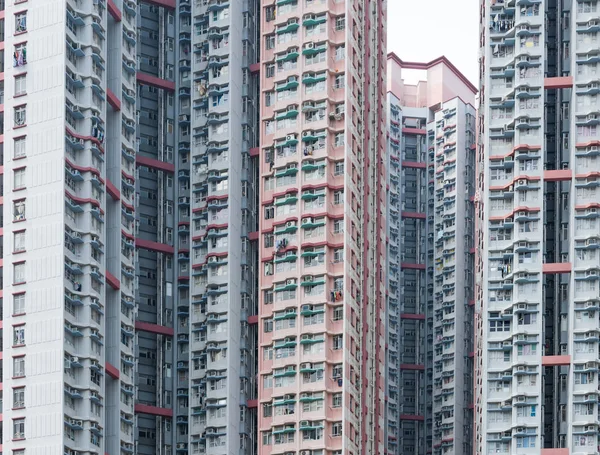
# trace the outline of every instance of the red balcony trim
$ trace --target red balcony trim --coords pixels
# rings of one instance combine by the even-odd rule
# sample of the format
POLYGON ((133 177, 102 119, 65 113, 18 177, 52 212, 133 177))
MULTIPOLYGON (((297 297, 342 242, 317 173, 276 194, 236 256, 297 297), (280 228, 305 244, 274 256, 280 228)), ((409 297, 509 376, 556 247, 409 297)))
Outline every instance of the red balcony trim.
POLYGON ((135 321, 135 329, 139 331, 147 332, 156 334, 160 335, 173 336, 174 334, 174 330, 173 328, 145 322, 139 321, 135 321))
POLYGON ((555 355, 553 356, 542 356, 542 366, 561 366, 570 365, 571 361, 571 355, 555 355))
POLYGON ((500 155, 490 156, 489 159, 492 160, 502 159, 507 157, 513 155, 515 151, 520 150, 529 150, 533 151, 540 150, 542 146, 538 145, 520 144, 514 147, 513 147, 512 151, 504 155, 500 155))
POLYGON ((567 273, 572 273, 572 263, 544 263, 542 270, 544 274, 567 273))
POLYGON ((106 181, 106 185, 107 193, 111 196, 113 200, 117 201, 120 200, 120 192, 112 182, 108 179, 106 181))
POLYGON ((257 147, 252 147, 254 148, 250 148, 249 153, 251 157, 259 156, 260 154, 260 149, 257 147))
POLYGON ((153 251, 166 254, 174 254, 174 247, 164 244, 147 240, 136 238, 135 243, 136 247, 153 251))
POLYGON ((99 180, 103 183, 104 183, 104 179, 101 178, 101 174, 100 171, 95 168, 91 167, 85 167, 77 165, 71 162, 69 159, 65 158, 65 162, 74 169, 78 170, 81 172, 86 173, 84 172, 89 172, 97 176, 99 180))
POLYGON ((408 269, 421 270, 425 270, 426 267, 425 264, 409 263, 402 262, 401 265, 401 269, 408 269))
POLYGON ((402 129, 402 133, 404 134, 408 134, 425 135, 426 133, 426 129, 414 128, 403 127, 402 129))
POLYGON ((145 414, 163 417, 168 417, 173 418, 173 410, 165 408, 140 404, 135 404, 134 411, 137 414, 145 414))
POLYGON ((402 161, 401 163, 402 167, 410 168, 425 169, 426 169, 427 164, 423 162, 406 161, 402 161))
POLYGON ((474 306, 475 305, 475 301, 476 300, 472 299, 468 301, 468 305, 470 306, 474 306))
POLYGON ((584 143, 576 143, 575 147, 578 148, 585 148, 587 147, 596 145, 596 146, 600 145, 600 141, 596 140, 595 140, 584 143))
POLYGON ((573 76, 567 76, 565 77, 544 77, 544 89, 554 89, 573 88, 573 76))
POLYGON ((138 166, 140 165, 172 173, 174 174, 175 168, 174 164, 163 162, 155 159, 144 157, 136 154, 136 163, 138 166))
POLYGON ((248 237, 250 241, 258 240, 259 236, 259 232, 258 231, 255 231, 248 233, 248 237))
POLYGON ((569 448, 541 448, 540 453, 540 455, 569 455, 570 453, 569 448))
POLYGON ((400 364, 400 369, 403 370, 409 370, 424 371, 425 369, 424 365, 420 364, 400 364))
POLYGON ((519 175, 520 176, 515 176, 513 179, 502 185, 500 185, 490 186, 490 190, 503 190, 509 187, 514 184, 514 182, 522 179, 526 180, 537 181, 541 180, 539 176, 535 176, 519 175))
POLYGON ((572 179, 573 173, 571 169, 566 169, 564 170, 548 170, 544 171, 544 180, 549 181, 567 181, 572 179))
POLYGON ((74 132, 66 126, 65 129, 69 135, 73 137, 78 139, 89 140, 96 144, 99 149, 103 154, 104 152, 103 145, 98 139, 91 136, 86 136, 78 134, 74 132))
POLYGON ((401 313, 400 317, 401 319, 414 320, 424 320, 426 319, 425 314, 417 314, 405 313, 401 313))
POLYGON ((115 290, 119 290, 120 288, 120 281, 113 275, 107 270, 106 273, 106 282, 115 290))
POLYGON ((159 78, 145 73, 137 72, 136 77, 137 81, 142 84, 152 86, 156 88, 171 91, 175 91, 175 84, 174 82, 159 78))
POLYGON ((119 379, 120 375, 120 373, 118 369, 108 362, 106 362, 105 365, 105 369, 108 375, 114 379, 119 379))
POLYGON ((404 218, 405 218, 426 219, 426 215, 425 213, 413 212, 407 212, 403 211, 402 213, 401 211, 401 217, 404 218))
POLYGON ((260 63, 254 63, 250 65, 249 68, 252 73, 255 73, 260 72, 260 67, 261 67, 260 63))
MULTIPOLYGON (((96 200, 91 198, 80 198, 73 195, 70 192, 66 191, 65 192, 69 198, 70 198, 74 201, 79 203, 82 204, 90 203, 90 204, 99 208, 101 208, 100 207, 100 203, 96 200)), ((105 212, 101 209, 100 209, 101 213, 105 212)))
POLYGON ((473 248, 470 248, 469 252, 470 254, 474 254, 476 251, 475 247, 471 247, 473 248))
POLYGON ((229 195, 222 195, 218 196, 208 196, 206 199, 207 204, 209 202, 217 200, 224 200, 228 199, 229 195))
POLYGON ((258 400, 257 399, 253 399, 251 400, 247 400, 247 407, 250 408, 257 408, 258 404, 258 400))
POLYGON ((131 234, 128 233, 122 229, 121 231, 123 236, 124 235, 127 238, 131 240, 135 240, 135 237, 131 234))
POLYGON ((400 414, 400 420, 419 421, 425 421, 424 416, 420 415, 400 414))
POLYGON ((121 201, 123 206, 134 213, 135 209, 133 205, 131 205, 124 201, 121 201))
POLYGON ((253 316, 248 316, 247 320, 248 324, 257 324, 259 319, 258 315, 251 315, 253 316))
POLYGON ((120 111, 121 107, 121 102, 115 94, 109 89, 107 89, 107 100, 108 102, 115 111, 120 111))
POLYGON ((538 212, 542 210, 538 207, 531 207, 521 206, 523 207, 518 207, 514 209, 510 212, 508 214, 499 216, 492 217, 488 218, 491 220, 503 220, 512 216, 516 213, 520 211, 533 212, 538 212))
POLYGON ((107 9, 109 13, 114 19, 116 22, 120 22, 122 17, 121 12, 115 4, 113 0, 107 0, 107 9))

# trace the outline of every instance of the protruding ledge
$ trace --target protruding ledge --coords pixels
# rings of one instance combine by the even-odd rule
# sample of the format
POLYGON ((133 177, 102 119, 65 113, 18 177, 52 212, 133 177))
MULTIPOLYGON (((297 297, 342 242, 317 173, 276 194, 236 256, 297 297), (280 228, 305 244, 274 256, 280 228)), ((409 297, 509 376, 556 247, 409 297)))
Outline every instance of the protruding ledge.
POLYGON ((565 77, 550 77, 544 78, 544 89, 554 89, 573 88, 573 76, 567 76, 565 77))
POLYGON ((572 263, 543 263, 543 273, 547 274, 562 273, 571 273, 572 269, 572 263))
POLYGON ((571 355, 555 355, 553 356, 542 356, 542 366, 566 366, 570 365, 571 361, 571 355))

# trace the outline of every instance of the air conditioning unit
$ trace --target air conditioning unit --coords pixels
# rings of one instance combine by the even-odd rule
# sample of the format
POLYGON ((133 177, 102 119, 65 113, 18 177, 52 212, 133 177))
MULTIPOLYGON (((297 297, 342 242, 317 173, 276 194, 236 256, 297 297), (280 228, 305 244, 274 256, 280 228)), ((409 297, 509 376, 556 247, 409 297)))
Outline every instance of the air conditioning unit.
POLYGON ((286 227, 293 227, 295 226, 295 222, 293 221, 289 221, 287 222, 286 223, 286 227))
POLYGON ((316 15, 314 14, 308 14, 304 16, 304 20, 312 20, 316 19, 316 15))
POLYGON ((525 304, 518 304, 518 309, 527 309, 527 305, 525 304))
POLYGON ((590 151, 594 151, 592 152, 598 151, 598 146, 591 146, 590 149, 590 151))
POLYGON ((286 108, 287 112, 288 112, 292 111, 297 110, 298 106, 294 104, 295 105, 291 105, 286 108))
POLYGON ((518 184, 521 185, 525 185, 527 184, 527 180, 523 179, 519 179, 521 180, 518 180, 518 184))
POLYGON ((517 398, 517 402, 524 402, 526 401, 526 397, 524 396, 520 396, 518 397, 517 398))
POLYGON ((518 427, 517 429, 516 427, 516 432, 519 433, 523 433, 525 432, 525 428, 523 427, 518 427))
POLYGON ((309 275, 307 276, 305 276, 304 279, 305 282, 312 282, 314 278, 313 276, 309 275))
POLYGON ((517 371, 522 372, 526 371, 525 370, 525 366, 518 366, 517 369, 517 371))
POLYGON ((287 400, 294 399, 294 395, 292 394, 285 394, 283 398, 285 399, 283 400, 287 400))
POLYGON ((595 426, 591 425, 590 425, 586 427, 586 431, 594 431, 596 430, 595 426))
POLYGON ((296 82, 298 80, 297 76, 290 76, 287 78, 287 82, 296 82))
POLYGON ((71 360, 72 363, 77 363, 79 362, 79 358, 77 357, 72 357, 71 360))
POLYGON ((503 346, 507 347, 512 346, 512 343, 509 341, 504 341, 503 344, 503 346))
POLYGON ((176 448, 179 449, 184 449, 186 448, 186 444, 184 443, 177 443, 176 448))
POLYGON ((288 25, 291 24, 296 24, 298 23, 298 19, 296 18, 292 18, 290 19, 289 19, 287 23, 288 25))
POLYGON ((287 285, 296 284, 296 279, 294 278, 290 278, 292 279, 287 279, 286 282, 287 285))
POLYGON ((519 213, 518 211, 518 216, 527 216, 527 212, 525 211, 520 211, 519 213))
POLYGON ((311 311, 312 309, 312 305, 303 305, 302 307, 302 311, 311 311))
POLYGON ((526 338, 525 334, 519 334, 517 337, 517 339, 522 341, 526 339, 526 338))
POLYGON ((302 137, 306 137, 314 135, 314 132, 312 131, 305 131, 302 133, 302 137))
POLYGON ((301 450, 300 453, 300 455, 311 455, 311 451, 309 450, 301 450))
POLYGON ((310 369, 312 367, 311 363, 302 363, 300 367, 302 368, 300 369, 310 369))
POLYGON ((310 340, 312 339, 312 335, 310 334, 303 334, 301 338, 303 340, 310 340))
POLYGON ((308 392, 302 392, 300 395, 301 398, 308 398, 312 395, 308 392))
POLYGON ((283 340, 285 343, 292 342, 295 340, 291 337, 287 337, 283 340))
POLYGON ((208 259, 209 264, 210 263, 214 263, 218 262, 218 258, 215 256, 213 256, 208 259))
POLYGON ((305 218, 302 220, 302 224, 310 224, 314 223, 314 219, 312 218, 305 218))
POLYGON ((295 136, 294 134, 290 134, 286 136, 286 141, 288 141, 295 140, 295 136))
POLYGON ((214 428, 210 427, 206 429, 206 433, 208 434, 212 434, 215 433, 215 432, 214 428))
POLYGON ((314 49, 314 44, 313 42, 309 42, 304 45, 304 49, 314 49))
POLYGON ((300 426, 302 427, 306 427, 310 425, 310 421, 300 421, 300 426))

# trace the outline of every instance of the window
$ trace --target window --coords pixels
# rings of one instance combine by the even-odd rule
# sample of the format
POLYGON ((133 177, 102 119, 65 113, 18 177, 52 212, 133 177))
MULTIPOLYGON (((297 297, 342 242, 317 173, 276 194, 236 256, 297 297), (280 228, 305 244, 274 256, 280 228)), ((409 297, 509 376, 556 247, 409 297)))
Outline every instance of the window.
POLYGON ((25 218, 25 203, 24 199, 19 201, 14 201, 13 204, 13 221, 23 221, 25 218))
POLYGON ((15 49, 13 59, 13 66, 16 67, 20 67, 26 65, 27 63, 26 43, 22 43, 20 44, 15 46, 15 49))
POLYGON ((17 450, 13 450, 13 455, 25 455, 25 449, 15 449, 17 450))
POLYGON ((26 75, 24 74, 22 75, 15 76, 15 96, 20 96, 25 94, 26 92, 26 75))
POLYGON ((334 221, 334 234, 338 234, 343 233, 344 229, 343 220, 337 219, 335 220, 334 221))
POLYGON ((13 253, 17 253, 25 251, 25 231, 18 231, 20 232, 15 232, 13 235, 13 253))
POLYGON ((265 45, 267 50, 273 49, 275 46, 275 36, 273 35, 267 35, 265 41, 266 41, 265 45))
POLYGON ((25 418, 19 418, 13 420, 13 439, 24 439, 25 437, 25 418))
POLYGON ((23 262, 19 263, 13 264, 13 284, 20 284, 25 282, 25 262, 23 262))
POLYGON ((13 377, 24 377, 25 375, 25 359, 24 355, 19 357, 14 357, 13 360, 13 377))
POLYGON ((333 312, 333 320, 335 321, 339 321, 343 319, 343 306, 337 306, 339 307, 334 307, 333 312))
POLYGON ((26 123, 26 106, 19 106, 14 108, 14 122, 15 126, 24 126, 26 123))
POLYGON ((334 205, 338 205, 343 203, 344 190, 340 190, 334 192, 334 205))
POLYGON ((25 293, 20 293, 22 294, 15 294, 13 297, 13 315, 17 315, 24 314, 25 312, 25 293))
POLYGON ((21 326, 17 326, 13 327, 13 346, 21 346, 25 345, 25 326, 23 325, 19 325, 21 326))
POLYGON ((26 146, 26 139, 25 137, 21 137, 19 138, 15 138, 14 141, 14 159, 25 157, 26 155, 25 144, 26 146))
POLYGON ((19 13, 15 13, 15 34, 22 33, 27 31, 27 25, 26 20, 27 16, 27 12, 23 12, 19 13))
POLYGON ((21 168, 19 169, 15 169, 14 171, 13 188, 14 190, 21 189, 25 188, 25 168, 21 168))
POLYGON ((336 422, 332 424, 332 431, 331 433, 332 437, 340 437, 342 434, 342 422, 336 422))
POLYGON ((343 401, 342 397, 342 393, 336 393, 332 395, 332 406, 333 408, 337 408, 342 407, 342 403, 343 401))
POLYGON ((337 133, 335 136, 335 147, 339 147, 344 145, 345 143, 345 133, 341 132, 343 133, 337 133))
POLYGON ((335 30, 338 31, 343 31, 345 28, 345 16, 340 16, 335 18, 335 30))
POLYGON ((334 88, 336 89, 340 89, 345 87, 345 75, 343 74, 339 74, 335 76, 334 88))
POLYGON ((335 335, 333 338, 333 350, 339 350, 343 348, 343 335, 335 335))
POLYGON ((13 409, 24 408, 25 406, 25 387, 20 387, 18 388, 14 388, 13 391, 13 409))

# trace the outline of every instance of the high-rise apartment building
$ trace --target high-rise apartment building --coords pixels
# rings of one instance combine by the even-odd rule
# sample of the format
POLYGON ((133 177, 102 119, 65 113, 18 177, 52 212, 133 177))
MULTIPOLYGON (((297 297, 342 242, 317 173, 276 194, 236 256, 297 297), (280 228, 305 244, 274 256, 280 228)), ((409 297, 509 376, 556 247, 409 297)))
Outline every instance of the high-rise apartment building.
POLYGON ((3 258, 11 271, 3 275, 3 289, 7 290, 5 359, 2 451, 14 454, 59 453, 67 455, 112 454, 254 453, 255 448, 256 362, 254 357, 257 314, 256 264, 258 260, 256 237, 257 169, 257 92, 258 33, 257 5, 255 1, 173 0, 67 0, 63 2, 2 1, 3 40, 12 57, 4 67, 7 148, 3 163, 8 177, 3 228, 9 238, 3 258))
POLYGON ((476 271, 476 311, 477 315, 475 447, 478 453, 561 454, 598 454, 598 344, 600 300, 598 290, 600 269, 597 248, 600 231, 598 223, 598 152, 600 141, 598 130, 598 25, 600 21, 600 5, 595 1, 485 1, 480 2, 481 38, 481 105, 480 110, 476 208, 478 228, 476 271))
POLYGON ((258 453, 307 455, 376 454, 384 453, 385 257, 385 111, 386 35, 385 0, 285 0, 263 2, 261 13, 261 75, 260 208, 260 305, 259 310, 258 453))
POLYGON ((193 24, 191 47, 185 47, 181 58, 191 64, 191 73, 180 63, 178 69, 192 79, 191 102, 185 105, 191 109, 191 118, 186 127, 188 156, 191 142, 192 238, 192 253, 189 375, 190 379, 189 454, 254 454, 256 450, 256 365, 258 268, 257 218, 258 186, 258 86, 259 32, 258 0, 196 0, 192 8, 193 24))
POLYGON ((474 106, 476 88, 444 57, 425 63, 404 62, 392 53, 388 57, 388 123, 387 268, 387 297, 386 417, 387 453, 472 454, 473 326, 474 181, 476 112, 474 106), (410 79, 419 78, 416 84, 405 83, 405 73, 410 79))

